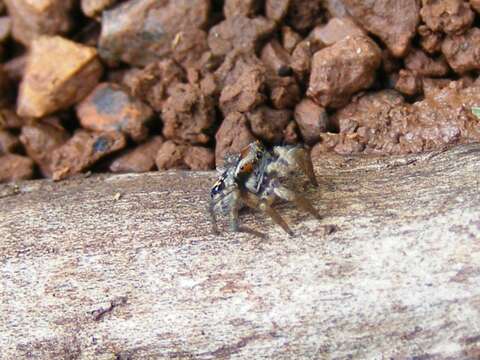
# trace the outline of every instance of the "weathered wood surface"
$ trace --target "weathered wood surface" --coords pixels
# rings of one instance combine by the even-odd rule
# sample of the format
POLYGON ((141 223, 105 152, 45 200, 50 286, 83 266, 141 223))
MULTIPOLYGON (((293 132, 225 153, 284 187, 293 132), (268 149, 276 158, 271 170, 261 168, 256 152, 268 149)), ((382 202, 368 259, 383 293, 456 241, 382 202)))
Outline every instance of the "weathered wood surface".
POLYGON ((387 159, 327 157, 315 165, 322 185, 315 191, 302 177, 298 182, 325 217, 319 222, 283 203, 277 206, 298 236, 290 238, 260 214, 248 211, 241 217, 248 226, 266 232, 270 237, 264 241, 246 234, 211 235, 205 208, 213 173, 173 172, 116 176, 99 176, 56 183, 42 181, 0 186, 0 359, 36 358, 49 359, 241 358, 396 359, 480 359, 480 145, 468 145, 442 152, 387 159), (114 302, 111 311, 101 312, 114 302))

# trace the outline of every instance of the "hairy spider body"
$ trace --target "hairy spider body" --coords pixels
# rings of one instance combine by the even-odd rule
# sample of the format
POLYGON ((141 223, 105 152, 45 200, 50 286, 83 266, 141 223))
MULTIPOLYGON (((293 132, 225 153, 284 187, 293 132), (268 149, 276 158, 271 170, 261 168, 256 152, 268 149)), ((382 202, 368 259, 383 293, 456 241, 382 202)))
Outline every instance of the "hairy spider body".
POLYGON ((231 155, 226 158, 224 168, 219 169, 220 176, 212 188, 209 211, 212 219, 214 233, 218 233, 216 217, 216 212, 230 216, 230 231, 246 231, 238 225, 238 212, 243 207, 258 208, 269 216, 289 234, 294 234, 284 220, 272 206, 276 199, 281 199, 293 202, 301 209, 310 213, 320 220, 320 215, 307 199, 287 188, 281 183, 281 179, 288 177, 297 170, 302 170, 307 176, 313 185, 318 186, 314 173, 313 167, 308 152, 301 146, 275 146, 272 152, 267 151, 261 142, 257 141, 248 145, 238 155, 231 155))

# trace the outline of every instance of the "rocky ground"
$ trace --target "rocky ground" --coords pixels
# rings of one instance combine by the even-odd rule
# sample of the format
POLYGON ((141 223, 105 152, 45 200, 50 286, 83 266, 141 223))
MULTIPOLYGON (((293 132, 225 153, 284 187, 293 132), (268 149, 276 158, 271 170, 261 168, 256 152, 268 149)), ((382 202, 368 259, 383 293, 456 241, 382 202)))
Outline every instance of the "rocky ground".
POLYGON ((471 107, 480 106, 480 0, 376 0, 372 1, 340 0, 127 0, 47 0, 40 2, 24 0, 0 0, 0 182, 46 176, 57 180, 88 171, 135 172, 174 168, 201 170, 220 166, 226 153, 235 152, 257 137, 270 145, 303 142, 311 146, 313 157, 331 151, 343 154, 405 154, 480 140, 480 120, 472 114, 471 107))

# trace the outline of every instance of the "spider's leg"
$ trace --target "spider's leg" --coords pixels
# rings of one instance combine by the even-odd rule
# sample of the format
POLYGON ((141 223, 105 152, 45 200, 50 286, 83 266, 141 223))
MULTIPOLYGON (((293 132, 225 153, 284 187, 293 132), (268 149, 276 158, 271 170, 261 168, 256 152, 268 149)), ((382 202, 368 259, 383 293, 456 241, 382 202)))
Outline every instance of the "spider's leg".
POLYGON ((240 226, 239 228, 238 220, 239 216, 238 215, 238 210, 236 207, 232 206, 229 213, 229 227, 230 231, 235 232, 239 232, 240 226))
POLYGON ((238 231, 238 212, 240 205, 239 190, 235 188, 235 189, 223 193, 214 199, 211 199, 209 204, 208 209, 212 223, 212 230, 215 234, 219 234, 217 222, 216 211, 216 207, 219 203, 222 208, 229 208, 230 224, 230 229, 234 231, 238 231))
POLYGON ((273 185, 273 191, 275 195, 284 200, 289 201, 295 203, 297 207, 311 214, 320 220, 322 218, 318 212, 313 206, 306 198, 283 186, 278 182, 273 185))
POLYGON ((306 149, 302 148, 296 148, 293 155, 298 165, 301 169, 306 175, 309 179, 312 184, 316 187, 318 187, 318 183, 316 179, 312 162, 309 152, 306 149))
POLYGON ((216 216, 215 209, 215 202, 212 200, 211 200, 208 207, 208 212, 209 212, 212 223, 212 230, 215 235, 218 235, 219 233, 218 229, 216 216))
POLYGON ((247 191, 242 194, 242 199, 245 204, 249 207, 253 209, 259 209, 266 214, 277 224, 286 232, 291 236, 295 235, 293 232, 277 211, 271 207, 269 203, 265 199, 261 199, 256 195, 252 193, 247 191))
POLYGON ((236 190, 232 191, 230 200, 229 201, 229 227, 230 231, 235 232, 239 232, 240 228, 238 223, 239 215, 240 203, 241 199, 240 196, 240 192, 237 188, 236 190))
POLYGON ((243 226, 240 225, 238 231, 239 232, 250 234, 262 239, 267 239, 268 237, 267 235, 258 231, 251 229, 247 227, 243 226))

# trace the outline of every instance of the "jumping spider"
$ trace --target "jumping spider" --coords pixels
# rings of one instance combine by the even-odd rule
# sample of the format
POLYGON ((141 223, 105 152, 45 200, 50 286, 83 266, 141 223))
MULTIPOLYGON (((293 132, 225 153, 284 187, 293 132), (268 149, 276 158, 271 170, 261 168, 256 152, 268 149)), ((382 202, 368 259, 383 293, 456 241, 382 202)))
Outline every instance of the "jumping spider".
POLYGON ((302 170, 314 186, 318 186, 309 154, 302 146, 274 146, 273 152, 269 152, 260 141, 256 141, 243 148, 239 154, 229 155, 225 158, 225 164, 223 168, 218 170, 220 175, 211 190, 211 198, 209 210, 212 220, 214 233, 218 234, 216 211, 229 216, 231 231, 246 231, 238 225, 238 212, 244 206, 255 209, 257 208, 268 215, 272 220, 283 228, 290 236, 294 234, 280 214, 271 206, 277 198, 296 203, 297 207, 310 213, 320 220, 320 215, 307 199, 282 185, 280 179, 287 177, 297 169, 302 170))

